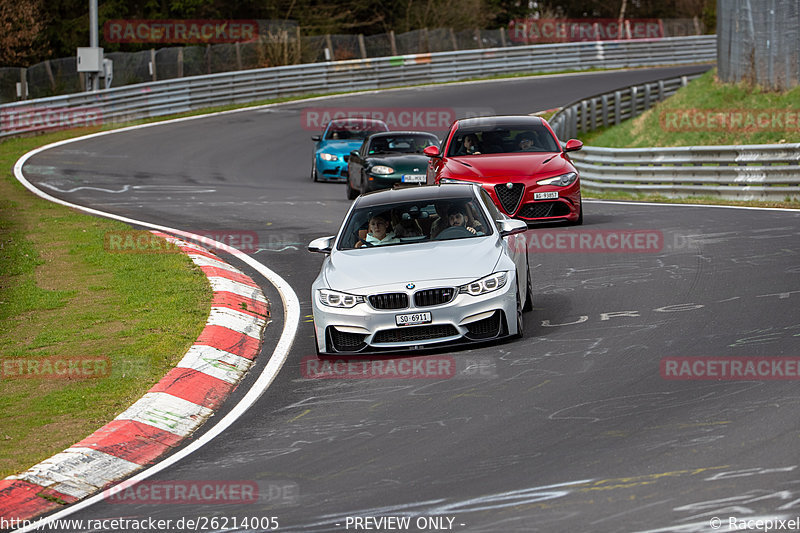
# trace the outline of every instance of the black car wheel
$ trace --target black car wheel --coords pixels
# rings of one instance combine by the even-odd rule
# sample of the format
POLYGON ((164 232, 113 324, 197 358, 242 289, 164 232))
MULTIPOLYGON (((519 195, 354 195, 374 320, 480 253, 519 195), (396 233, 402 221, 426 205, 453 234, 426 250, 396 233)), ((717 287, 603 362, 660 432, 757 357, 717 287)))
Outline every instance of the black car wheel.
POLYGON ((347 198, 348 200, 352 200, 356 199, 359 195, 359 191, 352 188, 349 179, 347 180, 346 186, 347 192, 346 190, 347 198))
POLYGON ((519 293, 519 288, 517 282, 516 309, 517 331, 515 338, 522 338, 524 334, 523 305, 519 293))
POLYGON ((583 223, 583 215, 582 200, 579 199, 580 203, 579 211, 579 215, 577 219, 574 223, 574 225, 582 225, 583 223))
POLYGON ((533 293, 531 281, 531 277, 528 262, 526 258, 526 275, 527 281, 526 298, 525 303, 523 307, 523 311, 527 312, 533 310, 533 293))
POLYGON ((314 182, 318 182, 319 180, 316 167, 316 157, 312 165, 311 177, 314 182))

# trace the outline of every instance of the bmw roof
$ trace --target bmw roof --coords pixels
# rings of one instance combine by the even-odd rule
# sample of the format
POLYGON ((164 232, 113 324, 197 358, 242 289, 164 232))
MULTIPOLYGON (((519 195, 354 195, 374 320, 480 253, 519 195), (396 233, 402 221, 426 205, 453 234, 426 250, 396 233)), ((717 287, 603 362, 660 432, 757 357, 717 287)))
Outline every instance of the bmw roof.
POLYGON ((381 190, 363 195, 357 199, 358 207, 363 207, 378 206, 398 202, 410 202, 424 200, 443 200, 455 198, 462 198, 469 195, 474 195, 474 185, 468 184, 447 184, 443 185, 435 185, 381 190))

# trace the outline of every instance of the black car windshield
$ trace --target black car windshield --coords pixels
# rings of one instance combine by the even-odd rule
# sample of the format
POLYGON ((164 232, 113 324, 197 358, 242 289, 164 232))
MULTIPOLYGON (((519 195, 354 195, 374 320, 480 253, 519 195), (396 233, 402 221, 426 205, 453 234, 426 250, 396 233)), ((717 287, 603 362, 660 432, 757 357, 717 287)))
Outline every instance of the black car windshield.
POLYGON ((403 134, 399 135, 379 135, 372 138, 367 150, 368 155, 380 153, 416 153, 421 154, 426 147, 433 146, 438 146, 438 140, 435 136, 418 134, 403 134))
POLYGON ((370 120, 361 120, 356 119, 352 120, 332 122, 327 129, 325 136, 325 140, 362 140, 375 133, 388 131, 388 128, 381 122, 377 122, 370 120))
POLYGON ((504 126, 500 124, 494 124, 490 126, 463 128, 459 128, 454 135, 449 145, 447 153, 448 157, 488 154, 534 152, 560 152, 561 149, 557 140, 546 126, 540 124, 504 126))
POLYGON ((355 209, 347 220, 338 246, 339 250, 413 244, 423 242, 473 238, 480 237, 491 233, 491 227, 487 222, 483 211, 474 197, 464 197, 432 201, 428 200, 388 204, 355 209))

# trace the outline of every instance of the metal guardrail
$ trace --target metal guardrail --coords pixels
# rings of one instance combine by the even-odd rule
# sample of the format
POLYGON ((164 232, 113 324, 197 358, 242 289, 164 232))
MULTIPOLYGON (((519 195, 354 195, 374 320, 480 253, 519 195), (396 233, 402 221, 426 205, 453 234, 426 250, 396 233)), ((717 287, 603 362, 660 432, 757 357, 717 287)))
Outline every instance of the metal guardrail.
POLYGON ((647 40, 554 44, 460 51, 296 65, 209 75, 127 86, 88 93, 81 93, 0 105, 0 138, 24 133, 87 125, 120 122, 185 112, 212 106, 236 104, 309 93, 372 90, 397 86, 451 81, 505 74, 605 68, 617 68, 712 62, 716 57, 716 38, 712 35, 647 40))
MULTIPOLYGON (((800 197, 800 143, 769 145, 709 146, 642 148, 630 149, 586 146, 580 151, 570 155, 580 173, 582 186, 588 190, 658 194, 671 197, 697 195, 742 200, 781 200, 800 197)), ((657 102, 673 94, 693 77, 682 77, 635 86, 585 99, 565 106, 549 120, 560 139, 567 139, 598 128, 618 124, 623 120, 633 118, 648 109, 657 102)))

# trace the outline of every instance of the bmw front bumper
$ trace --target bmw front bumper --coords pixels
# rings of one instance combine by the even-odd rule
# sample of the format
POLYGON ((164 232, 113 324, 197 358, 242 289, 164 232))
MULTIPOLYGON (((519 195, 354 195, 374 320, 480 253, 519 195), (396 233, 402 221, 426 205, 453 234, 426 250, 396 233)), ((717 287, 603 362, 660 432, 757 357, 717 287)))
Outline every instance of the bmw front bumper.
MULTIPOLYGON (((319 287, 312 288, 313 315, 318 351, 324 354, 348 353, 353 354, 372 353, 390 350, 409 350, 427 348, 453 343, 480 342, 517 334, 516 309, 516 284, 515 273, 510 271, 505 285, 499 289, 479 296, 457 293, 453 299, 441 305, 416 306, 414 293, 425 290, 447 287, 440 284, 421 285, 409 291, 404 285, 394 286, 390 285, 359 293, 367 297, 365 302, 357 304, 351 308, 334 308, 322 304, 319 298, 319 287), (378 309, 372 305, 369 296, 389 293, 407 293, 409 306, 399 309, 378 309), (430 321, 423 324, 397 326, 397 315, 430 313, 430 321)), ((456 287, 474 280, 460 280, 449 287, 456 287)))

